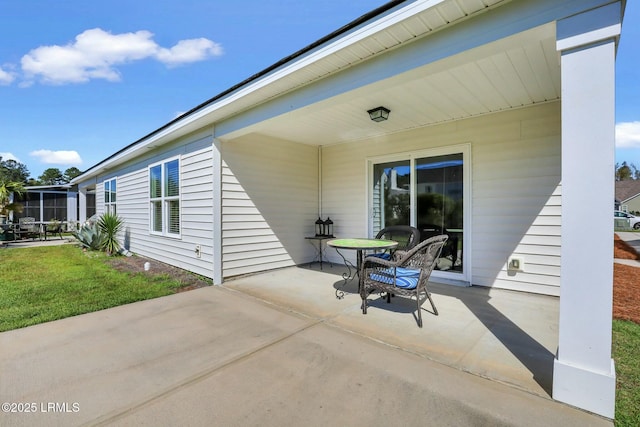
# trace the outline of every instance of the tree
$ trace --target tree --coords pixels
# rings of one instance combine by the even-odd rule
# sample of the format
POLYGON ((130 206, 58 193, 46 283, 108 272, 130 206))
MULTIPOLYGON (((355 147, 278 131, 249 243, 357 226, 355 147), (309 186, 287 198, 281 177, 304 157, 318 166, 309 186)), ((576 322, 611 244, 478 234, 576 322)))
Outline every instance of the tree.
POLYGON ((6 182, 13 182, 26 183, 29 177, 30 173, 25 165, 12 159, 7 160, 3 160, 0 155, 0 178, 6 182))
POLYGON ((67 169, 66 169, 64 173, 64 178, 68 184, 73 178, 74 178, 82 174, 82 171, 75 167, 71 167, 67 169))
POLYGON ((19 209, 20 205, 15 203, 11 203, 11 195, 20 195, 24 194, 25 190, 23 184, 20 182, 11 181, 0 178, 0 216, 6 216, 10 213, 8 212, 19 209))
POLYGON ((615 168, 615 180, 618 181, 635 180, 640 179, 640 171, 633 163, 629 164, 625 161, 623 161, 622 164, 616 163, 615 168))
POLYGON ((57 185, 64 184, 67 182, 61 172, 58 168, 49 168, 44 171, 42 175, 38 178, 42 185, 57 185))

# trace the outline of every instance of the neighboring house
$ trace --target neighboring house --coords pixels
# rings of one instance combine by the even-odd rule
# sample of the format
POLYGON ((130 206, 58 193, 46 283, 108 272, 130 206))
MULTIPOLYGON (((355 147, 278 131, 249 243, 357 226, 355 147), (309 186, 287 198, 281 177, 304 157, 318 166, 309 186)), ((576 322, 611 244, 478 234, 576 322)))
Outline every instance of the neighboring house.
POLYGON ((559 345, 554 367, 553 398, 613 418, 616 376, 611 353, 613 251, 611 203, 613 195, 615 59, 625 3, 600 0, 394 0, 202 104, 109 157, 71 181, 79 187, 81 222, 87 205, 86 194, 95 191, 97 212, 115 211, 126 221, 125 245, 131 251, 211 277, 217 285, 229 277, 310 262, 315 252, 303 237, 313 233, 315 218, 331 216, 337 236, 374 236, 379 228, 403 215, 416 227, 435 222, 458 234, 459 268, 434 272, 433 280, 456 284, 485 286, 560 296, 559 345), (391 111, 388 120, 372 122, 367 111, 382 105, 391 111), (509 259, 515 255, 527 262, 523 272, 508 270, 509 259))
POLYGON ((619 204, 618 210, 636 214, 640 212, 640 180, 628 180, 624 181, 615 181, 615 196, 616 200, 619 204))
POLYGON ((19 218, 26 217, 33 217, 37 221, 49 221, 53 220, 64 221, 75 223, 78 219, 78 209, 77 193, 71 185, 50 185, 46 186, 29 186, 25 187, 25 193, 20 196, 16 196, 16 202, 22 205, 22 210, 13 212, 13 218, 16 222, 19 218))

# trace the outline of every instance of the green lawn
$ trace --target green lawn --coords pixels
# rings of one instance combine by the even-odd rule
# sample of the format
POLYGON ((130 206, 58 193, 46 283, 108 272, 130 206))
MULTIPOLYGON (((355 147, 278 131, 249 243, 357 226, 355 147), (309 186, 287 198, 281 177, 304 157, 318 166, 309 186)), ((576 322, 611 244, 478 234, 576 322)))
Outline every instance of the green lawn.
POLYGON ((166 276, 149 276, 139 273, 133 274, 116 271, 106 263, 106 255, 98 252, 84 252, 73 244, 49 247, 12 249, 0 249, 0 332, 28 326, 133 302, 171 294, 180 287, 180 283, 166 276))
POLYGON ((613 320, 613 357, 615 361, 617 380, 616 407, 616 415, 615 426, 620 427, 636 427, 640 425, 640 325, 629 321, 613 320))
MULTIPOLYGON (((171 294, 181 286, 179 282, 165 276, 150 276, 138 273, 134 274, 116 271, 106 263, 106 255, 96 252, 84 252, 71 244, 51 247, 0 250, 0 332, 19 328, 133 302, 171 294)), ((616 365, 618 387, 616 401, 616 427, 635 427, 640 425, 640 350, 640 325, 626 321, 613 320, 613 355, 616 365)))

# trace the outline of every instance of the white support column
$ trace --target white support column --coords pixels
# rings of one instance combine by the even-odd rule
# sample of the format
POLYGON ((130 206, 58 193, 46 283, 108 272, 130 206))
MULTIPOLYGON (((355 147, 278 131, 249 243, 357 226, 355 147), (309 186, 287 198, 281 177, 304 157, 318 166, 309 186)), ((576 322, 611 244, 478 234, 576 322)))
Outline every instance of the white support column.
POLYGON ((221 148, 222 144, 220 140, 214 138, 212 143, 213 157, 213 214, 213 281, 214 285, 219 285, 223 283, 222 246, 222 159, 221 148))
POLYGON ((78 217, 78 192, 68 191, 67 194, 67 212, 66 221, 73 224, 77 223, 78 217))
POLYGON ((558 352, 554 363, 553 398, 603 416, 613 418, 615 409, 615 389, 616 383, 614 363, 611 357, 613 272, 613 219, 615 144, 615 51, 620 29, 622 6, 617 2, 559 21, 557 27, 557 47, 561 54, 562 120, 562 255, 558 352))
POLYGON ((82 188, 79 188, 78 191, 79 214, 79 216, 78 220, 80 224, 83 224, 87 219, 87 208, 86 197, 87 191, 86 187, 82 188))

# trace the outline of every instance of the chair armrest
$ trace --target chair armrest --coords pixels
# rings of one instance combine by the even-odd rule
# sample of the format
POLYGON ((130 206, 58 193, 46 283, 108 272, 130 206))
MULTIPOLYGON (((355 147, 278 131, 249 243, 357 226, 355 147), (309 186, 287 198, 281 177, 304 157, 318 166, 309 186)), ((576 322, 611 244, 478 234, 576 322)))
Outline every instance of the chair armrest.
POLYGON ((393 261, 396 262, 397 262, 405 257, 408 251, 402 250, 397 250, 393 252, 393 261))
POLYGON ((364 258, 364 259, 362 264, 363 268, 389 267, 395 267, 399 264, 392 260, 385 260, 385 259, 373 256, 368 256, 364 258))

